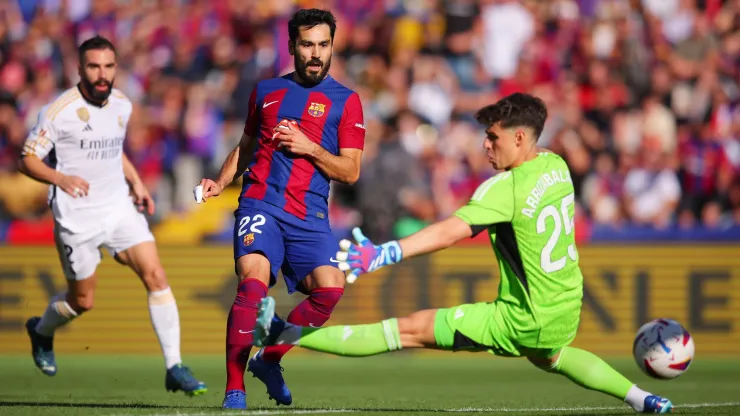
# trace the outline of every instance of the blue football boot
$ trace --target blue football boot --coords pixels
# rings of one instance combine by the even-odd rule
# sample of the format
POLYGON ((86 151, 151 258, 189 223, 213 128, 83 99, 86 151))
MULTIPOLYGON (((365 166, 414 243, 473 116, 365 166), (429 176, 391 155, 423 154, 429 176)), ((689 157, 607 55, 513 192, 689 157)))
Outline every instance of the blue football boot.
POLYGON ((283 369, 279 362, 273 362, 265 361, 262 356, 263 350, 259 350, 248 362, 248 371, 265 384, 267 388, 267 392, 271 399, 275 400, 276 404, 289 405, 292 403, 292 395, 286 384, 282 375, 283 369))
POLYGON ((238 390, 230 390, 226 391, 224 399, 222 403, 222 408, 227 409, 247 409, 246 394, 244 391, 238 390))
POLYGON ((196 379, 189 368, 180 364, 178 364, 167 370, 165 384, 167 391, 175 392, 181 389, 187 396, 195 396, 203 394, 207 391, 207 386, 202 382, 196 379))
POLYGON ((35 364, 43 373, 49 376, 54 376, 57 371, 57 367, 53 350, 53 337, 44 336, 36 332, 35 328, 41 319, 40 317, 32 317, 26 321, 25 326, 31 342, 32 354, 35 364))
POLYGON ((644 401, 644 409, 642 413, 661 414, 671 413, 674 408, 672 402, 669 400, 655 395, 651 395, 646 397, 644 401))

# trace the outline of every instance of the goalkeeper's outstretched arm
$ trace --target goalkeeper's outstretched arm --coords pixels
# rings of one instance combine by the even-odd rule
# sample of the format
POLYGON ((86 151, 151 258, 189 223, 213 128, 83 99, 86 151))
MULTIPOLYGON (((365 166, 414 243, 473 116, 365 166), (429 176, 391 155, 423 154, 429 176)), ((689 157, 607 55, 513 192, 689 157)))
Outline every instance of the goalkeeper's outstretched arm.
POLYGON ((449 247, 473 235, 473 231, 469 225, 457 216, 451 216, 451 217, 433 224, 413 234, 398 241, 402 251, 404 259, 419 255, 435 252, 449 247))
POLYGON ((347 283, 353 283, 362 274, 372 272, 382 267, 395 264, 406 258, 433 252, 446 248, 464 239, 474 235, 473 230, 463 219, 454 216, 429 226, 412 235, 400 240, 389 241, 378 246, 374 244, 365 236, 359 228, 354 228, 352 234, 357 244, 353 244, 348 240, 341 240, 340 245, 340 250, 337 254, 338 266, 340 270, 350 272, 347 276, 347 283))

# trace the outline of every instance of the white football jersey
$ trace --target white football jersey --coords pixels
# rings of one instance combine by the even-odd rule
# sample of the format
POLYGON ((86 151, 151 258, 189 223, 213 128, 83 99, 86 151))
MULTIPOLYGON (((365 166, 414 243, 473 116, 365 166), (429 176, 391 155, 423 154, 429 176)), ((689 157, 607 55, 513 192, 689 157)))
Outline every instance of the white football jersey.
POLYGON ((44 160, 48 154, 50 163, 61 173, 80 177, 90 184, 88 196, 75 198, 53 185, 49 191, 49 202, 56 220, 61 226, 73 233, 81 233, 90 229, 104 227, 100 221, 116 212, 117 205, 132 203, 123 170, 122 155, 126 129, 132 110, 132 103, 118 89, 113 89, 105 106, 100 107, 85 100, 76 85, 62 94, 41 109, 36 126, 29 133, 23 151, 23 156, 32 155, 44 160))

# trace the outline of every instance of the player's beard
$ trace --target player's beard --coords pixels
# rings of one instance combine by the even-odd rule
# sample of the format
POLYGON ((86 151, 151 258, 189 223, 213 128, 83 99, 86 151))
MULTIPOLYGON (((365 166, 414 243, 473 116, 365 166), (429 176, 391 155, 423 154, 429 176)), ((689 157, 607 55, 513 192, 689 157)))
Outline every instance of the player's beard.
POLYGON ((109 82, 104 80, 99 80, 94 83, 83 77, 82 82, 86 90, 92 99, 101 103, 105 102, 108 98, 112 91, 113 79, 109 82), (104 85, 108 87, 103 91, 99 90, 95 85, 104 85))
POLYGON ((301 81, 304 86, 311 87, 320 83, 327 75, 331 65, 331 55, 324 65, 319 59, 312 59, 305 63, 301 62, 300 58, 296 55, 294 64, 296 68, 296 72, 301 81), (315 64, 322 65, 321 69, 318 73, 309 72, 309 66, 315 64))

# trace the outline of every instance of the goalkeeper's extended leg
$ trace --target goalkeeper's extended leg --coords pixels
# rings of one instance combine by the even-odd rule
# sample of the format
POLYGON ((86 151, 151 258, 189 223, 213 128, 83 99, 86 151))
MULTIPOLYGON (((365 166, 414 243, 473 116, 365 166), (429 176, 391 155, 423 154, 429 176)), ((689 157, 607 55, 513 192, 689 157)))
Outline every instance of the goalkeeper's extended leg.
MULTIPOLYGON (((370 356, 407 348, 419 348, 450 349, 450 342, 442 337, 438 342, 435 337, 435 322, 438 310, 427 310, 416 312, 405 318, 392 318, 374 324, 356 325, 342 325, 319 328, 303 327, 287 323, 274 314, 275 302, 273 298, 267 297, 261 300, 255 330, 255 345, 281 345, 290 344, 317 351, 343 356, 359 357, 370 356)), ((570 347, 566 347, 551 358, 545 359, 530 357, 531 361, 540 367, 564 375, 583 387, 609 394, 626 402, 638 411, 646 413, 668 413, 674 408, 670 401, 641 390, 602 360, 589 352, 570 347)), ((452 310, 457 319, 469 316, 461 306, 452 310)), ((476 350, 482 351, 486 348, 470 348, 476 350)))
POLYGON ((261 301, 255 329, 255 344, 260 346, 269 345, 297 345, 304 348, 336 355, 358 357, 370 356, 407 348, 437 348, 434 335, 434 326, 436 310, 426 310, 417 312, 405 318, 392 318, 374 324, 356 325, 344 325, 316 328, 293 325, 282 320, 274 312, 275 302, 272 297, 266 297, 261 301))
POLYGON ((639 412, 648 413, 667 413, 672 411, 673 407, 671 401, 642 390, 597 356, 587 351, 571 347, 564 347, 556 354, 550 358, 529 357, 530 361, 537 366, 551 372, 562 374, 577 384, 585 388, 601 392, 624 401, 639 412))

